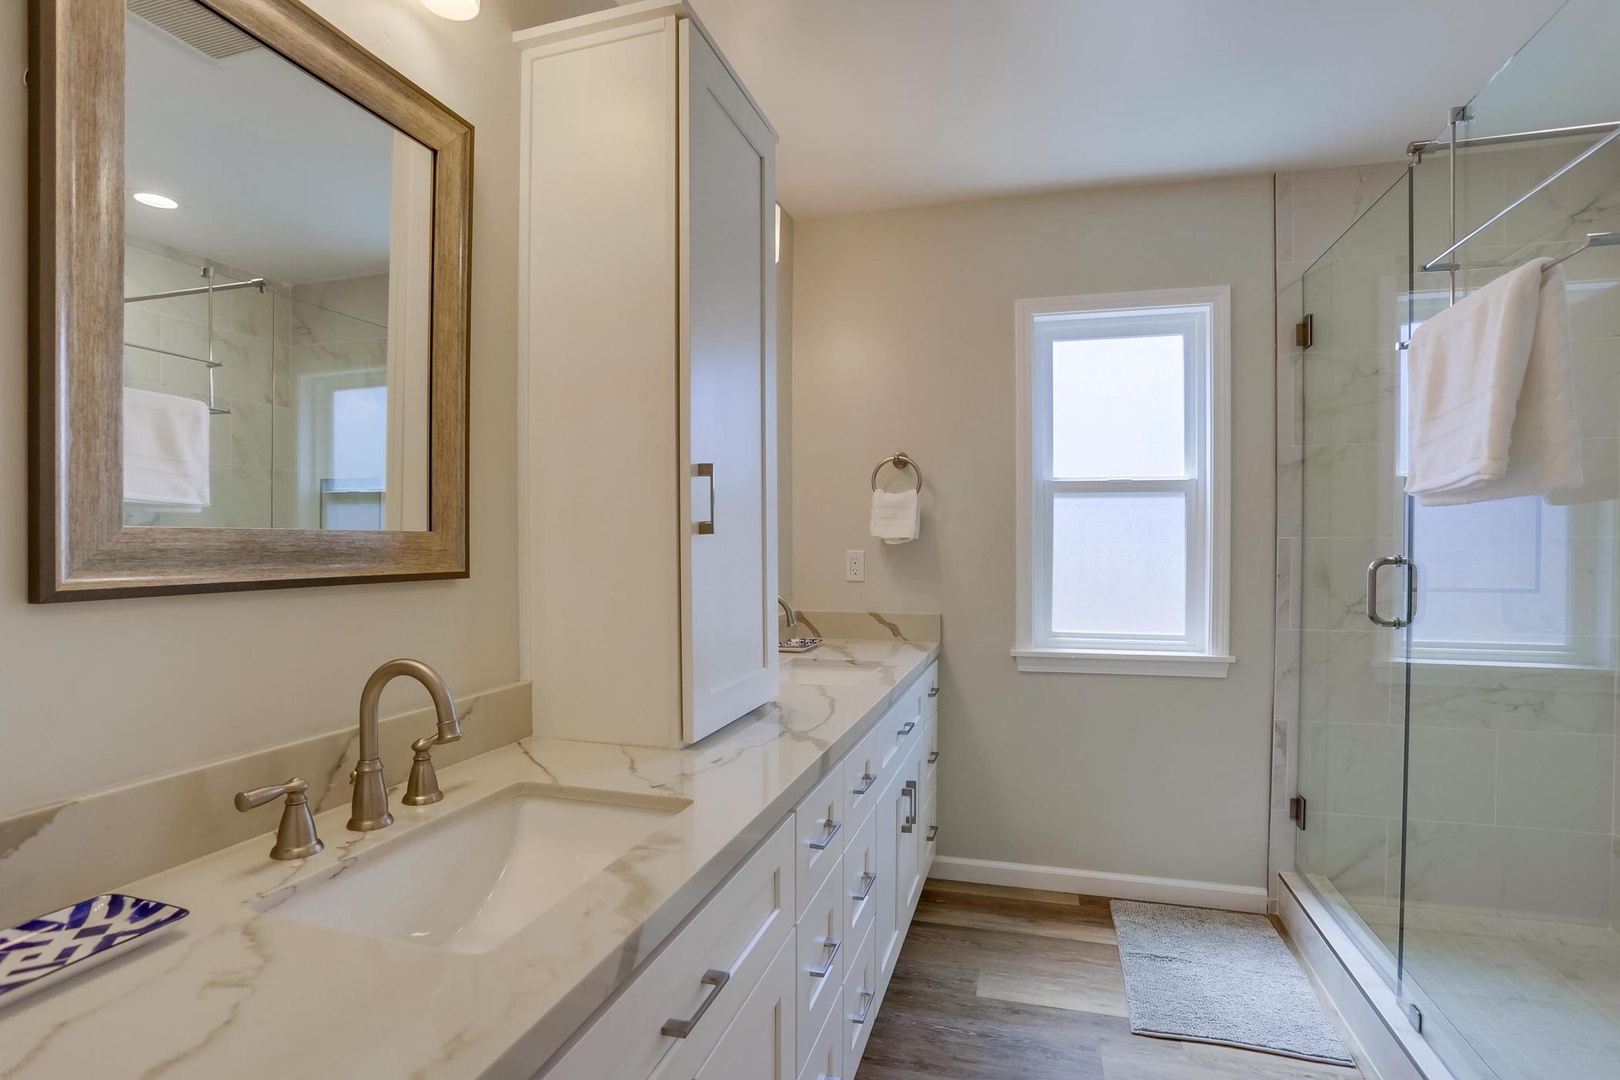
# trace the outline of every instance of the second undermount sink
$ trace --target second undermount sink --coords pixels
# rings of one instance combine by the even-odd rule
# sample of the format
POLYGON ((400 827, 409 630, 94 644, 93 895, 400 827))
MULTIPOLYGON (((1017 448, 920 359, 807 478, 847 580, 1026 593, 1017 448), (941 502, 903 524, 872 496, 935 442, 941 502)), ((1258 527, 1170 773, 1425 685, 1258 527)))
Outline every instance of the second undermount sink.
POLYGON ((881 666, 880 662, 845 659, 830 656, 810 657, 801 656, 791 659, 787 664, 786 680, 793 683, 827 686, 851 685, 869 678, 881 666))
POLYGON ((354 863, 265 895, 251 905, 257 911, 342 931, 399 939, 461 953, 481 953, 494 949, 690 804, 687 800, 518 784, 426 825, 392 843, 361 852, 354 863))

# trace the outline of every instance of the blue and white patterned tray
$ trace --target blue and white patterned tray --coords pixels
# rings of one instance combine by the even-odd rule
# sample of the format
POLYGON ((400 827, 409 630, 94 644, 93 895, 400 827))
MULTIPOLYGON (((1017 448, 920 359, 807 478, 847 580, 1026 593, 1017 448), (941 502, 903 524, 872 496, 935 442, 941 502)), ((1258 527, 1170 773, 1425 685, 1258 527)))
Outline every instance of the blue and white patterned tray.
POLYGON ((0 1005, 8 1004, 34 991, 150 942, 159 932, 189 915, 185 908, 121 894, 103 894, 0 931, 0 1005))

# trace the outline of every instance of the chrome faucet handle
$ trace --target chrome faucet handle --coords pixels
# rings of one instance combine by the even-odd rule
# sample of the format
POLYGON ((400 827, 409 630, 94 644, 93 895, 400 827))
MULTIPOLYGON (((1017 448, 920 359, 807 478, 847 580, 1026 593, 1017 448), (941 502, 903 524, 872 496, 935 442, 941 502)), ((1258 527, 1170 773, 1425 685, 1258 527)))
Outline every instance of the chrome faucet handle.
POLYGON ((434 746, 460 740, 461 734, 458 728, 454 734, 448 736, 442 733, 417 739, 411 745, 414 755, 409 775, 406 792, 401 800, 405 805, 416 806, 428 805, 442 801, 443 794, 438 783, 431 755, 434 746))
POLYGON ((318 837, 306 794, 309 786, 305 780, 295 777, 284 783, 237 793, 234 799, 235 808, 240 812, 245 812, 284 796, 286 800, 278 828, 276 841, 270 852, 270 858, 277 860, 295 860, 310 857, 323 850, 324 844, 318 837))

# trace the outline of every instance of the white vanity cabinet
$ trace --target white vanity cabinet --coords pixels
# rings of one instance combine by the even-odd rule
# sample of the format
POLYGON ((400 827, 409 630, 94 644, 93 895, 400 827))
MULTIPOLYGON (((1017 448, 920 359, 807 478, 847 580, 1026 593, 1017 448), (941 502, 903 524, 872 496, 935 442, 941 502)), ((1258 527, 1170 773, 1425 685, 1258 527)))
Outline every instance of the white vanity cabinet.
POLYGON ((822 778, 762 845, 722 884, 537 1080, 853 1080, 933 856, 928 830, 935 786, 931 764, 938 719, 929 692, 936 684, 932 666, 908 687, 874 726, 822 778))
POLYGON ((646 1, 520 32, 523 102, 519 209, 524 583, 525 675, 533 681, 536 730, 541 735, 640 745, 681 746, 698 740, 775 697, 778 685, 776 614, 774 132, 686 6, 646 1))

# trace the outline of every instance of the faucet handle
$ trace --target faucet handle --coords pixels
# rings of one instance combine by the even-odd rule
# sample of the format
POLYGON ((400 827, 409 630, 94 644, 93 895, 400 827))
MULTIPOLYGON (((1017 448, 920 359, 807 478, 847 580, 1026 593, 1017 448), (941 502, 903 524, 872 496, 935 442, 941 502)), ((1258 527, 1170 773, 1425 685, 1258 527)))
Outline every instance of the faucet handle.
POLYGON ((460 737, 459 733, 453 738, 444 738, 437 736, 425 736, 414 741, 411 745, 414 755, 408 779, 406 792, 401 800, 405 805, 416 806, 430 805, 442 801, 443 793, 439 786, 431 756, 433 747, 443 742, 455 741, 460 737))
POLYGON ((276 841, 269 854, 273 860, 295 860, 313 856, 324 849, 324 844, 318 837, 307 798, 308 782, 295 776, 284 783, 237 793, 234 802, 238 812, 245 812, 284 796, 286 800, 278 829, 276 841))

